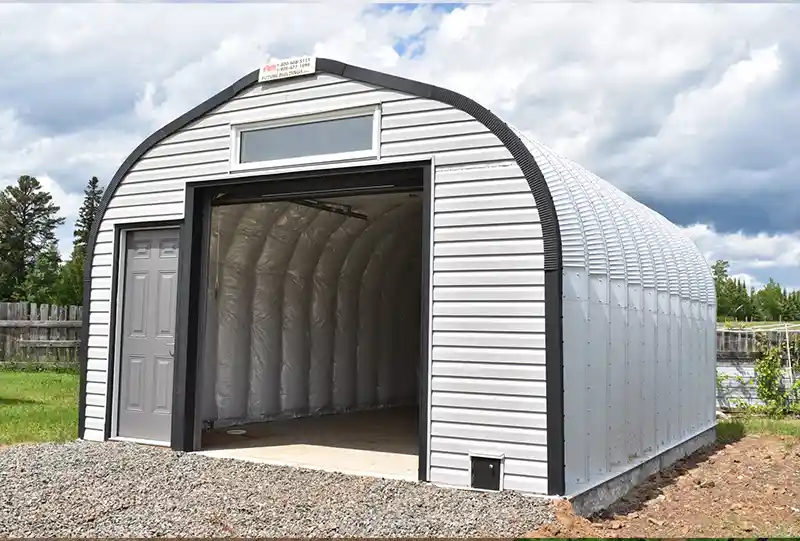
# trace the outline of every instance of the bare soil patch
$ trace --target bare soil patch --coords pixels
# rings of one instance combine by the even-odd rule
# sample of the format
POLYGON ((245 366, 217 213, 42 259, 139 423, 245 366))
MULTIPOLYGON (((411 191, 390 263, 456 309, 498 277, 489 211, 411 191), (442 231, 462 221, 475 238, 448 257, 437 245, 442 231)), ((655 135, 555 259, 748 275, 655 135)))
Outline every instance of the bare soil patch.
POLYGON ((653 476, 603 513, 588 519, 576 516, 568 502, 559 500, 555 505, 556 521, 531 533, 528 537, 641 537, 648 538, 713 537, 800 536, 800 439, 787 436, 748 436, 733 443, 711 446, 653 476))

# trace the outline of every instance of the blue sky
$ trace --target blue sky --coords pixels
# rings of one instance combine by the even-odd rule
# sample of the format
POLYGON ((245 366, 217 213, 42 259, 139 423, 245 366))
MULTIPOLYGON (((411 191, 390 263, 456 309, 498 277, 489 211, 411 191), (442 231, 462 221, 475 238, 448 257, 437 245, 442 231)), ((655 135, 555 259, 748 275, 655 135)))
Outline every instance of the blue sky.
POLYGON ((758 285, 772 276, 791 287, 800 287, 800 152, 800 6, 785 4, 569 4, 565 3, 495 4, 379 4, 352 1, 333 4, 113 4, 0 4, 0 166, 0 185, 22 174, 35 174, 52 190, 69 221, 60 233, 67 248, 84 181, 95 174, 106 182, 129 152, 146 136, 270 57, 316 54, 447 86, 475 98, 530 135, 600 175, 685 228, 709 259, 730 258, 733 271, 758 285))

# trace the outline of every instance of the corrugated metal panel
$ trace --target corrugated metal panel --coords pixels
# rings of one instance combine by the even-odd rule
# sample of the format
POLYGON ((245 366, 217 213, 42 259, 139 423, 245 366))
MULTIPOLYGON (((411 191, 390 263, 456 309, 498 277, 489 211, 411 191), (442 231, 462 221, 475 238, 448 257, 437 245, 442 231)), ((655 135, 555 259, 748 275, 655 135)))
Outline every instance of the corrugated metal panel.
MULTIPOLYGON (((254 86, 149 151, 132 169, 118 189, 100 226, 102 246, 93 260, 93 299, 90 316, 90 363, 95 381, 106 372, 114 224, 183 217, 184 183, 210 180, 228 174, 230 123, 249 122, 382 103, 381 156, 413 160, 435 156, 432 227, 433 231, 432 334, 431 451, 448 457, 447 463, 431 463, 431 481, 469 486, 468 453, 503 453, 509 458, 506 484, 528 492, 546 492, 545 361, 542 233, 538 213, 526 179, 506 148, 478 122, 452 107, 328 75, 254 86)), ((89 416, 86 427, 102 430, 103 418, 89 416)))
POLYGON ((713 285, 709 268, 693 244, 675 226, 593 174, 535 142, 525 141, 540 164, 553 195, 561 228, 564 257, 564 355, 566 468, 568 493, 591 485, 599 478, 627 469, 631 462, 656 453, 712 425, 714 419, 713 394, 708 383, 714 376, 714 344, 707 337, 713 325, 713 285))
POLYGON ((642 233, 636 237, 639 250, 648 255, 643 266, 643 278, 645 286, 643 315, 644 319, 642 344, 647 357, 643 358, 641 393, 643 397, 642 410, 640 416, 642 423, 642 450, 645 455, 653 452, 658 448, 659 411, 662 403, 660 393, 663 387, 665 364, 669 345, 661 331, 665 330, 669 321, 659 309, 659 298, 663 295, 668 295, 668 280, 664 254, 665 248, 663 241, 659 237, 659 230, 652 217, 645 207, 631 200, 626 207, 635 214, 642 227, 642 233))
MULTIPOLYGON (((583 185, 577 181, 573 171, 557 156, 544 146, 524 139, 524 134, 518 133, 527 143, 546 179, 554 201, 561 231, 563 267, 563 289, 562 326, 564 338, 563 356, 565 385, 585 389, 589 387, 587 379, 593 377, 587 370, 587 363, 592 362, 600 351, 605 352, 607 345, 605 341, 599 346, 587 339, 589 328, 589 318, 586 310, 590 296, 590 272, 599 270, 606 273, 608 268, 605 242, 593 204, 583 185)), ((586 437, 586 414, 592 410, 592 397, 588 391, 575 394, 567 392, 564 400, 565 436, 565 455, 567 488, 576 483, 585 482, 588 478, 589 463, 585 449, 571 444, 576 441, 597 441, 586 437)), ((602 364, 604 355, 599 358, 598 369, 602 364)))

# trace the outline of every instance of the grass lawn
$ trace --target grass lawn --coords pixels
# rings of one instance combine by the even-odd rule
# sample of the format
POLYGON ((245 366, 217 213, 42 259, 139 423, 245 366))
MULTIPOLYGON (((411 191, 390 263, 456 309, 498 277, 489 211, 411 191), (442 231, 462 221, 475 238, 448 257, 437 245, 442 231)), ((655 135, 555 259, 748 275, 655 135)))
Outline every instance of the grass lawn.
POLYGON ((800 439, 800 417, 794 417, 779 419, 772 419, 764 417, 749 415, 742 415, 719 421, 717 425, 717 440, 721 443, 730 443, 738 440, 747 435, 761 435, 786 436, 800 439))
POLYGON ((77 438, 77 412, 79 379, 78 374, 45 372, 0 371, 0 446, 17 443, 32 442, 67 441, 77 438))
POLYGON ((796 321, 750 321, 746 322, 742 321, 730 321, 728 322, 718 322, 717 325, 718 329, 730 328, 733 329, 738 329, 754 327, 775 326, 783 326, 788 325, 790 329, 796 328, 800 327, 800 322, 796 321))

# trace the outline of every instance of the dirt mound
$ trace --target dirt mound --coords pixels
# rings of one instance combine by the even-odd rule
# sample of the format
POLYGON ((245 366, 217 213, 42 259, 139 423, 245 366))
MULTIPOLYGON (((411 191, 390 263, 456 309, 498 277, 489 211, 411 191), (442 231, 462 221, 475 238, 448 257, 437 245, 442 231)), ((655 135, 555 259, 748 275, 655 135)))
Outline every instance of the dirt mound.
POLYGON ((789 437, 750 436, 734 443, 709 447, 681 461, 664 471, 654 475, 600 515, 588 519, 575 515, 569 502, 562 500, 554 502, 556 521, 528 534, 529 537, 619 537, 627 538, 750 537, 757 535, 779 537, 800 537, 800 439, 789 437))
POLYGON ((560 499, 555 501, 553 505, 554 509, 555 521, 527 534, 523 537, 534 538, 571 537, 603 537, 603 532, 597 528, 592 522, 587 519, 576 514, 570 502, 564 499, 560 499))

